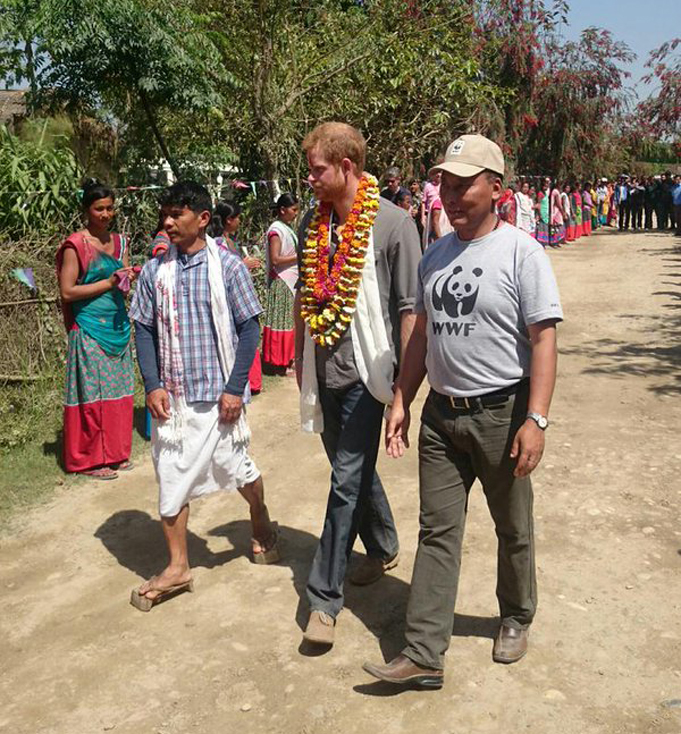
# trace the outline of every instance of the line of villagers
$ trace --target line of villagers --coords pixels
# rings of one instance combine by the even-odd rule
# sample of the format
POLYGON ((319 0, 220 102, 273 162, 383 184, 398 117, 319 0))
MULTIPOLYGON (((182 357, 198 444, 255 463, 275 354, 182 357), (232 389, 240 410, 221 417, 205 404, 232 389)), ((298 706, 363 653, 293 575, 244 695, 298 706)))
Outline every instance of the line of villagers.
MULTIPOLYGON (((345 582, 368 587, 400 563, 399 532, 376 465, 380 442, 396 461, 410 448, 411 406, 425 378, 430 390, 417 423, 419 474, 419 537, 406 616, 404 650, 393 659, 363 665, 367 674, 399 686, 441 688, 452 629, 469 492, 476 478, 480 479, 498 539, 497 596, 501 621, 491 654, 495 663, 515 663, 525 655, 537 605, 531 474, 542 458, 556 373, 556 324, 563 319, 557 285, 546 250, 528 233, 500 218, 496 208, 504 192, 504 157, 498 145, 481 135, 464 135, 453 142, 430 175, 441 177, 439 194, 452 230, 422 250, 417 227, 409 212, 381 196, 376 178, 365 171, 366 142, 359 131, 341 122, 318 125, 303 141, 316 203, 293 232, 297 204, 292 199, 280 199, 276 227, 270 231, 267 264, 272 283, 294 300, 293 366, 299 389, 302 430, 319 433, 330 467, 329 499, 305 589, 310 609, 302 644, 323 650, 333 646, 343 607, 345 582), (365 551, 357 565, 347 566, 358 535, 365 551), (280 274, 297 263, 296 280, 280 274)), ((287 552, 265 502, 263 477, 249 453, 250 432, 246 416, 249 375, 259 341, 261 317, 269 329, 271 305, 263 312, 249 274, 249 264, 231 244, 237 226, 222 208, 217 238, 211 197, 201 185, 180 181, 161 195, 161 223, 167 244, 138 271, 129 264, 125 238, 109 231, 114 211, 113 191, 96 183, 85 188, 83 201, 87 227, 64 240, 57 257, 61 294, 69 330, 65 427, 66 469, 94 473, 128 469, 132 415, 131 319, 135 324, 136 351, 152 421, 151 452, 158 484, 160 517, 169 557, 167 566, 131 592, 131 604, 142 612, 194 588, 186 544, 191 500, 218 490, 238 490, 248 503, 252 525, 251 558, 257 564, 277 563, 287 552), (125 296, 135 279, 136 285, 128 314, 125 296)))
MULTIPOLYGON (((681 177, 668 171, 661 175, 638 178, 623 174, 614 182, 604 177, 582 182, 569 180, 560 185, 547 177, 542 178, 521 176, 506 187, 496 204, 497 215, 504 221, 516 226, 534 237, 544 246, 558 247, 590 234, 601 227, 618 226, 619 230, 653 230, 666 231, 669 227, 677 236, 681 234, 681 177)), ((407 188, 403 187, 401 174, 397 167, 389 167, 383 175, 385 187, 380 194, 410 213, 418 229, 423 250, 436 240, 452 231, 452 226, 443 207, 440 195, 441 173, 436 166, 424 186, 418 179, 410 179, 407 188)))

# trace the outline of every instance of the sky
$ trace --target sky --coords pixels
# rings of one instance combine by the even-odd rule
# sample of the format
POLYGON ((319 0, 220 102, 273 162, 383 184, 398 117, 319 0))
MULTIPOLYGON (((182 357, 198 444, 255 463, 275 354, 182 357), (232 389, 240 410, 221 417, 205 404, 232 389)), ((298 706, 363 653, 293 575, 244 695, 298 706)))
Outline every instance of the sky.
POLYGON ((632 74, 629 84, 633 86, 639 98, 643 99, 651 93, 653 85, 641 84, 640 79, 646 72, 644 65, 648 57, 649 52, 676 36, 681 36, 681 0, 568 0, 570 6, 569 26, 563 30, 563 35, 572 40, 577 40, 582 29, 592 26, 609 29, 616 40, 624 41, 639 58, 627 68, 632 74))

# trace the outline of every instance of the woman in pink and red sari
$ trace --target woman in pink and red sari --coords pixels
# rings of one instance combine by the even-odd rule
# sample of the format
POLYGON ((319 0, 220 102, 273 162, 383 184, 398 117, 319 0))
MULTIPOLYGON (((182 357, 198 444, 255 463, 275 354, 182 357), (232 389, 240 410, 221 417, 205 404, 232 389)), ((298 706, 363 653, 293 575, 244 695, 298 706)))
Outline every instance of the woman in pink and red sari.
POLYGON ((583 203, 581 193, 581 189, 579 183, 575 183, 573 186, 572 193, 571 204, 573 215, 575 222, 575 239, 578 239, 582 237, 584 233, 583 220, 583 203))
POLYGON ((136 275, 136 270, 130 267, 126 238, 108 231, 114 215, 114 194, 110 188, 92 179, 84 183, 82 204, 87 224, 85 228, 70 235, 59 247, 56 258, 62 308, 68 335, 67 375, 64 408, 63 458, 66 471, 85 474, 98 479, 109 480, 117 477, 117 471, 132 469, 130 459, 133 419, 133 371, 130 347, 130 327, 124 297, 136 275))
POLYGON ((583 211, 582 223, 583 225, 583 234, 589 237, 592 233, 592 215, 594 203, 591 192, 591 186, 589 182, 584 182, 582 193, 583 211))
POLYGON ((294 305, 295 286, 298 279, 297 254, 297 235, 291 226, 298 215, 299 207, 297 199, 289 192, 280 196, 276 203, 277 219, 270 226, 266 234, 266 246, 268 285, 268 296, 263 322, 263 362, 276 370, 285 372, 293 363, 295 348, 293 304, 294 305))
POLYGON ((512 187, 508 187, 496 203, 497 214, 500 219, 514 226, 516 225, 517 217, 517 210, 516 205, 515 192, 512 187))

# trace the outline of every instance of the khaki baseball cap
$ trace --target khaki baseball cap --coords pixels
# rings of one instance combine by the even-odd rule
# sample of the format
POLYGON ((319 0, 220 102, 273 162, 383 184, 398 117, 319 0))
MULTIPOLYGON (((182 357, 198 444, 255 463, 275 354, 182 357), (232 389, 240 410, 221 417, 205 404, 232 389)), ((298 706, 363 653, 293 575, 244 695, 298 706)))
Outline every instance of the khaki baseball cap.
POLYGON ((485 170, 489 170, 503 177, 505 168, 503 153, 498 145, 484 136, 475 134, 469 134, 461 136, 451 143, 447 149, 444 160, 441 164, 437 165, 430 169, 429 176, 438 171, 447 172, 462 177, 468 177, 476 175, 485 170))

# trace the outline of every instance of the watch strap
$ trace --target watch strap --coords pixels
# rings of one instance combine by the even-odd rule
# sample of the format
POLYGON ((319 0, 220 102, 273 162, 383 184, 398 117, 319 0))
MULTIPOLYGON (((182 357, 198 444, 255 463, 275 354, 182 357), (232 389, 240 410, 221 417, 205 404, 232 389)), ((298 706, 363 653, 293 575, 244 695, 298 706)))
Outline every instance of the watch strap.
POLYGON ((546 430, 549 424, 547 417, 535 412, 528 412, 526 418, 534 421, 541 430, 546 430))

